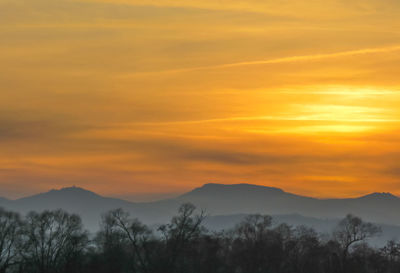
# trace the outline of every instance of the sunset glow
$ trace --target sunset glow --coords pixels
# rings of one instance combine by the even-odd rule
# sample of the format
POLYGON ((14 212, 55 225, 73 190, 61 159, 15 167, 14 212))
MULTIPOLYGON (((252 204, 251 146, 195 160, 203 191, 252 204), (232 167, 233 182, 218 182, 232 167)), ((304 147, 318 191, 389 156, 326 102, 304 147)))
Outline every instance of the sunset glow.
POLYGON ((318 197, 351 197, 377 191, 400 195, 400 19, 400 2, 372 0, 359 1, 321 0, 306 1, 212 0, 34 0, 0 0, 0 191, 13 198, 74 184, 106 195, 119 196, 133 196, 181 193, 206 183, 247 183, 278 187, 290 192, 318 197))

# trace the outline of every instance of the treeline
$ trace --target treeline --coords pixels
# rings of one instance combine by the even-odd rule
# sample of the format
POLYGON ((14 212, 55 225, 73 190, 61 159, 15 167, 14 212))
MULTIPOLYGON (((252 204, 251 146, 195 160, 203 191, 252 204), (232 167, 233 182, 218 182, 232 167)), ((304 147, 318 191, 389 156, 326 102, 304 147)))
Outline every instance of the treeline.
POLYGON ((184 204, 168 224, 150 228, 120 209, 111 211, 104 215, 99 233, 92 236, 84 229, 80 217, 61 210, 38 213, 32 212, 22 219, 19 214, 0 209, 0 273, 154 273, 359 273, 385 273, 400 272, 400 244, 391 241, 383 248, 377 249, 369 247, 365 240, 381 232, 378 227, 351 215, 345 217, 330 236, 321 236, 312 229, 305 227, 292 227, 285 224, 273 226, 271 217, 264 215, 251 215, 231 230, 217 233, 208 231, 203 227, 204 213, 198 213, 192 204, 184 204))

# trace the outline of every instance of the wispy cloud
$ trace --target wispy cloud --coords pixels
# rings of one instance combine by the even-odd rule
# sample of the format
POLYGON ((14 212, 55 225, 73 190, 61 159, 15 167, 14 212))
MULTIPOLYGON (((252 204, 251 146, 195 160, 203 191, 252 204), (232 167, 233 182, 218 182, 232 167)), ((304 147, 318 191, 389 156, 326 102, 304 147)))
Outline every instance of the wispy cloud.
POLYGON ((367 48, 345 51, 329 53, 318 54, 304 55, 300 55, 277 58, 261 60, 246 61, 240 62, 222 64, 205 66, 192 67, 159 71, 131 73, 132 74, 123 74, 124 77, 128 76, 143 75, 150 75, 164 73, 169 74, 190 72, 206 70, 211 70, 226 69, 238 67, 260 65, 279 64, 300 62, 315 61, 324 60, 337 58, 371 54, 388 53, 400 51, 400 45, 396 45, 394 46, 383 47, 377 48, 367 48))
POLYGON ((399 152, 400 96, 398 70, 400 63, 400 44, 398 26, 399 3, 375 0, 358 1, 324 0, 303 1, 217 0, 0 0, 1 63, 0 74, 0 190, 14 192, 44 190, 56 186, 67 186, 72 183, 108 194, 147 192, 149 188, 158 192, 177 191, 211 181, 234 183, 244 181, 312 192, 316 195, 341 195, 364 191, 389 190, 400 193, 398 170, 399 155, 393 156, 389 153, 399 152))

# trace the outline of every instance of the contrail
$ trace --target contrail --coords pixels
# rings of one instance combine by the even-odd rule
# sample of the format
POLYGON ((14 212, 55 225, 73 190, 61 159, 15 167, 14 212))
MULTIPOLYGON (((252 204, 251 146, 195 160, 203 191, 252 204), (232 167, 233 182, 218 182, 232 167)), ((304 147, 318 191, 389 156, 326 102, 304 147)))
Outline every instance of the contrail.
POLYGON ((375 53, 380 53, 391 52, 400 50, 400 46, 392 46, 394 47, 376 48, 371 48, 356 50, 340 52, 323 54, 307 55, 293 56, 274 59, 253 61, 233 63, 214 66, 214 68, 219 68, 232 67, 252 65, 269 64, 273 64, 293 62, 302 61, 314 60, 335 58, 338 57, 359 55, 375 53))
MULTIPOLYGON (((175 69, 160 71, 148 72, 144 72, 134 73, 134 75, 159 74, 160 73, 176 73, 197 71, 230 68, 245 66, 261 65, 270 64, 275 64, 310 61, 329 59, 333 58, 349 56, 354 56, 368 54, 383 53, 387 53, 391 52, 400 51, 400 46, 390 46, 392 47, 374 48, 369 48, 339 52, 331 53, 308 55, 302 55, 286 57, 271 59, 239 62, 224 64, 207 66, 203 66, 188 68, 175 69)), ((129 75, 132 76, 132 74, 129 75)))
POLYGON ((158 126, 167 125, 165 126, 174 125, 185 125, 207 123, 232 122, 239 121, 333 121, 349 123, 359 122, 362 123, 366 122, 371 123, 387 123, 400 122, 400 119, 376 118, 355 118, 351 119, 337 118, 339 119, 331 118, 321 117, 310 115, 303 115, 301 116, 286 117, 284 116, 259 116, 237 117, 233 117, 219 118, 199 120, 168 121, 162 122, 141 122, 124 124, 124 126, 133 126, 137 125, 144 126, 158 126))

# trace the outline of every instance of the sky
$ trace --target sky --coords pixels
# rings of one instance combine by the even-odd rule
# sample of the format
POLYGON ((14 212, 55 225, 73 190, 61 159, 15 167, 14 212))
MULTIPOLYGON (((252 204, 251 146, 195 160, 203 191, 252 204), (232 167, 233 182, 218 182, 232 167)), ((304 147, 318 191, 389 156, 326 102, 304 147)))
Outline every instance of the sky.
POLYGON ((0 195, 15 198, 51 189, 77 185, 103 194, 143 200, 185 192, 206 183, 248 183, 282 188, 289 192, 322 198, 358 196, 372 192, 389 192, 400 195, 400 19, 400 2, 396 0, 309 0, 276 0, 272 1, 242 0, 0 0, 0 195))

